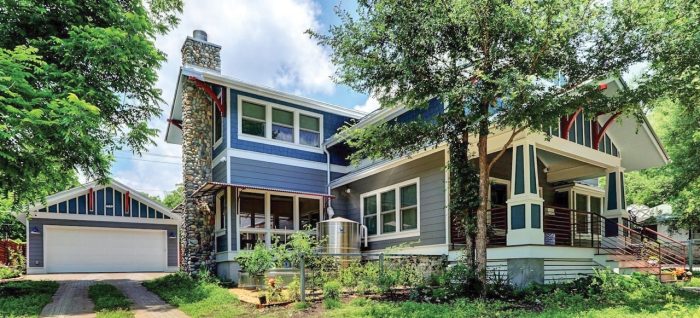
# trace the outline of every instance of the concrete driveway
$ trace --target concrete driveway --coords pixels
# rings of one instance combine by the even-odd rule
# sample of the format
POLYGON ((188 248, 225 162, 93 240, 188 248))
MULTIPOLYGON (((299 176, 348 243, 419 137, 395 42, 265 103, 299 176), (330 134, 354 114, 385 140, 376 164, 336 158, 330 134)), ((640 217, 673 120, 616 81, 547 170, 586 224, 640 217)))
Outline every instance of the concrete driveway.
POLYGON ((93 304, 88 297, 88 287, 97 282, 109 283, 120 289, 132 302, 132 309, 137 317, 172 317, 177 318, 188 317, 179 310, 169 305, 141 285, 142 282, 168 275, 168 273, 79 273, 77 274, 60 274, 28 275, 24 279, 33 280, 48 280, 60 282, 60 286, 53 298, 53 302, 46 306, 41 313, 41 317, 95 317, 93 304))

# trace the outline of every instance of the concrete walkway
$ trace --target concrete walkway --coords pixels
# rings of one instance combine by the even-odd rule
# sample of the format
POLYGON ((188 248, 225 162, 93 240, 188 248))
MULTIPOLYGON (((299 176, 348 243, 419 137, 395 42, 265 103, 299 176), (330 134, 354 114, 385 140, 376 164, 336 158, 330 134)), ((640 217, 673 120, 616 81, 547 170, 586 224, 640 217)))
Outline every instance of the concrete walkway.
POLYGON ((88 297, 88 287, 97 282, 109 283, 120 289, 133 302, 132 309, 137 318, 182 318, 189 317, 179 310, 166 303, 141 285, 142 281, 153 279, 167 275, 166 273, 91 273, 89 274, 64 274, 30 275, 25 279, 36 280, 50 280, 59 282, 60 286, 53 298, 53 302, 46 306, 41 313, 40 317, 95 317, 93 304, 88 297))

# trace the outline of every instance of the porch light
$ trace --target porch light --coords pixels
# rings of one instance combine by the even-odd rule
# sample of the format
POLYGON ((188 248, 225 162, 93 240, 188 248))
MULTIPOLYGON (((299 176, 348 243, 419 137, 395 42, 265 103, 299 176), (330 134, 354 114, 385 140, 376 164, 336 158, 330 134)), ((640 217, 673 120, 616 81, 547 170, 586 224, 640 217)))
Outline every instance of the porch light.
POLYGON ((30 234, 41 234, 41 231, 37 228, 39 227, 34 226, 34 228, 33 226, 30 232, 30 234))
POLYGON ((172 239, 176 238, 176 233, 174 231, 170 231, 169 234, 168 238, 172 239))

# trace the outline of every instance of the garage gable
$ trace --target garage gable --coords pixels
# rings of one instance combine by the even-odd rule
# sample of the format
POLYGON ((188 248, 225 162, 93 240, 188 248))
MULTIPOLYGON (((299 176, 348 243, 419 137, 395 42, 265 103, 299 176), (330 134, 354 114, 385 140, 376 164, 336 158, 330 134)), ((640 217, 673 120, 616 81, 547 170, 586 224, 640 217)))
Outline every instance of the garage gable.
POLYGON ((100 185, 95 182, 85 184, 47 197, 45 204, 38 204, 32 207, 29 214, 31 218, 67 219, 101 221, 139 223, 177 224, 179 216, 166 207, 116 181, 113 181, 105 185, 100 185))

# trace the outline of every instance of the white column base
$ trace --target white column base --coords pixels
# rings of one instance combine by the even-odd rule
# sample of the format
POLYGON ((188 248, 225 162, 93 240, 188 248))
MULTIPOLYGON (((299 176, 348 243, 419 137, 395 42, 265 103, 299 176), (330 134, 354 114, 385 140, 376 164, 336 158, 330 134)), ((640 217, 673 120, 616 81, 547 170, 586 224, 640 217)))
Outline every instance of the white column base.
POLYGON ((526 245, 544 245, 544 233, 542 229, 524 228, 526 229, 509 230, 507 234, 507 246, 526 245))

